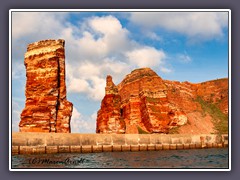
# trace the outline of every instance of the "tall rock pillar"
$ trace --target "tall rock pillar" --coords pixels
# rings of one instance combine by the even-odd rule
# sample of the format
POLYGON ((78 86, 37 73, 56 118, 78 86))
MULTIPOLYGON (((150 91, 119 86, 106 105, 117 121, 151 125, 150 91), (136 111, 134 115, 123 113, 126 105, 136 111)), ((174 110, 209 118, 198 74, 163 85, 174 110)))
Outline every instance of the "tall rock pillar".
POLYGON ((116 86, 112 81, 112 77, 108 75, 106 79, 106 83, 105 94, 104 98, 101 103, 101 108, 98 112, 97 114, 97 118, 96 133, 125 133, 125 123, 123 119, 123 115, 121 107, 121 98, 118 92, 118 90, 116 86))
POLYGON ((57 132, 67 133, 71 132, 70 125, 70 121, 72 113, 73 106, 71 102, 67 101, 66 96, 65 71, 65 51, 64 47, 65 41, 60 39, 58 40, 45 40, 33 43, 28 45, 27 51, 25 54, 25 58, 24 62, 26 69, 26 77, 27 77, 25 93, 26 99, 25 107, 21 114, 21 120, 19 124, 20 132, 57 132))

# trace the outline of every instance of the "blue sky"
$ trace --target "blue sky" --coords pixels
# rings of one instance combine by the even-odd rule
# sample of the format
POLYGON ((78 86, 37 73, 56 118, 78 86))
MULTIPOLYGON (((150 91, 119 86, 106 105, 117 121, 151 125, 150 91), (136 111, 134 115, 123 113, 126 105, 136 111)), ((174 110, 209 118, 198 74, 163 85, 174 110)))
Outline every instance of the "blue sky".
POLYGON ((18 124, 20 121, 20 114, 24 107, 25 103, 25 89, 26 73, 24 65, 24 54, 29 43, 45 39, 65 39, 66 59, 67 99, 73 103, 74 107, 71 124, 72 132, 89 133, 95 133, 96 115, 100 107, 101 101, 104 96, 105 79, 108 74, 113 75, 113 81, 117 84, 129 73, 135 68, 146 67, 150 67, 155 71, 164 79, 182 81, 187 81, 195 83, 229 76, 228 75, 228 12, 12 12, 12 127, 13 131, 18 131, 18 124))

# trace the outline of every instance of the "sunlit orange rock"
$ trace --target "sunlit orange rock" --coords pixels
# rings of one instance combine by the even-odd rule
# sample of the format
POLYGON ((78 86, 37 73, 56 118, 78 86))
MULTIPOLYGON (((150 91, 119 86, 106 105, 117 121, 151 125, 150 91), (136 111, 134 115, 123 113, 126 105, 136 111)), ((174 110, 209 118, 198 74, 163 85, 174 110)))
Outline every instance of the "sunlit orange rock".
MULTIPOLYGON (((201 112, 201 105, 197 102, 197 98, 200 97, 205 101, 216 104, 221 109, 223 113, 228 114, 228 80, 224 79, 218 80, 195 84, 187 82, 183 82, 164 80, 157 75, 154 71, 149 68, 141 68, 133 71, 124 78, 120 84, 116 86, 114 85, 110 76, 107 77, 106 94, 102 101, 100 110, 98 111, 97 122, 97 133, 141 133, 145 132, 150 133, 169 133, 169 130, 176 127, 186 126, 192 132, 187 132, 183 131, 182 133, 195 133, 198 124, 205 123, 205 121, 190 125, 195 119, 204 119, 201 112), (121 131, 116 130, 117 128, 112 124, 117 124, 121 131), (114 115, 114 119, 110 117, 114 115), (121 126, 119 124, 125 124, 121 126)), ((209 131, 202 128, 198 132, 205 133, 209 131)))
POLYGON ((119 93, 122 99, 121 108, 123 109, 124 119, 126 123, 126 133, 138 133, 140 129, 147 132, 154 133, 168 133, 170 126, 178 126, 179 124, 183 125, 187 122, 187 118, 181 108, 169 103, 167 96, 167 87, 164 82, 154 71, 149 68, 143 68, 132 71, 131 74, 127 75, 124 79, 118 86, 119 93))
POLYGON ((26 67, 26 87, 25 91, 26 99, 25 107, 21 114, 21 120, 19 124, 20 132, 57 132, 70 133, 70 121, 72 113, 72 103, 66 100, 66 95, 65 72, 65 52, 64 47, 65 41, 60 39, 58 40, 46 40, 33 43, 28 45, 27 51, 25 54, 25 58, 24 63, 26 67))
POLYGON ((111 76, 107 76, 106 83, 105 94, 104 99, 103 99, 101 104, 101 108, 98 112, 97 119, 97 127, 96 132, 99 133, 125 133, 125 123, 122 116, 121 111, 121 97, 118 92, 118 90, 116 86, 112 81, 112 77, 111 76))

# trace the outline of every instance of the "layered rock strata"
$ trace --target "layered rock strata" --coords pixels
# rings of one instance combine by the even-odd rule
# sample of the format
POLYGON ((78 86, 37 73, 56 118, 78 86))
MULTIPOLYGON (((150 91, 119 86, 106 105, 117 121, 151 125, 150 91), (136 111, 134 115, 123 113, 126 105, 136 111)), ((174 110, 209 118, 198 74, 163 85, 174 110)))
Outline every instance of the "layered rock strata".
POLYGON ((66 96, 65 71, 65 51, 64 47, 65 41, 60 39, 58 40, 46 40, 33 43, 28 45, 27 50, 25 54, 25 58, 24 62, 26 69, 26 87, 25 92, 26 100, 25 107, 21 114, 21 120, 19 124, 20 132, 46 132, 67 133, 71 132, 70 126, 70 122, 72 113, 73 106, 71 102, 67 101, 66 96))
MULTIPOLYGON (((100 110, 98 111, 97 122, 97 133, 119 133, 119 131, 109 131, 114 123, 118 124, 118 119, 121 119, 122 124, 126 123, 121 128, 121 133, 128 133, 132 134, 139 133, 169 133, 169 130, 178 127, 189 124, 196 119, 205 119, 201 114, 205 114, 201 108, 201 104, 197 102, 197 98, 201 98, 205 101, 217 105, 223 113, 228 114, 228 86, 227 79, 218 80, 195 84, 187 82, 170 81, 161 79, 154 71, 149 68, 142 68, 140 69, 136 69, 126 76, 120 84, 116 86, 109 83, 107 78, 106 94, 102 102, 100 110), (109 118, 109 114, 114 112, 118 118, 109 118), (117 103, 113 99, 113 97, 117 97, 117 103), (203 112, 201 113, 195 113, 197 112, 203 112)), ((202 121, 192 125, 190 128, 194 134, 193 130, 197 132, 197 125, 206 123, 202 121)), ((206 133, 212 132, 211 130, 207 131, 201 129, 199 132, 206 133)))
POLYGON ((118 92, 118 90, 116 86, 113 82, 111 76, 107 76, 106 81, 105 95, 101 103, 101 108, 98 112, 97 117, 97 126, 96 132, 99 133, 125 133, 125 122, 124 122, 121 110, 121 97, 118 92))
POLYGON ((162 79, 153 71, 149 68, 143 68, 132 71, 131 74, 127 75, 124 79, 118 86, 119 93, 122 99, 121 107, 125 115, 124 119, 126 123, 126 133, 137 133, 141 130, 151 133, 168 133, 170 126, 177 126, 185 124, 187 122, 187 118, 185 114, 180 107, 175 106, 175 104, 171 103, 167 100, 167 87, 162 79))

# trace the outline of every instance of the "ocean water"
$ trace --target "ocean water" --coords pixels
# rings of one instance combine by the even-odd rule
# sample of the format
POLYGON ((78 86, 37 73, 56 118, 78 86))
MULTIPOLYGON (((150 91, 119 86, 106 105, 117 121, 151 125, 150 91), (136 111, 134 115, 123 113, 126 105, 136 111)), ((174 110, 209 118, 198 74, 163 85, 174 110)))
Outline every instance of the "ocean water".
POLYGON ((91 153, 87 154, 69 153, 52 154, 30 155, 16 155, 12 156, 12 169, 25 168, 49 168, 77 168, 81 169, 92 168, 96 169, 103 168, 145 168, 145 169, 150 168, 158 169, 165 168, 163 169, 169 168, 178 169, 176 168, 187 169, 197 168, 206 169, 216 168, 223 169, 228 169, 228 165, 229 157, 228 148, 213 148, 211 149, 201 149, 179 150, 148 151, 130 152, 113 152, 91 153))

